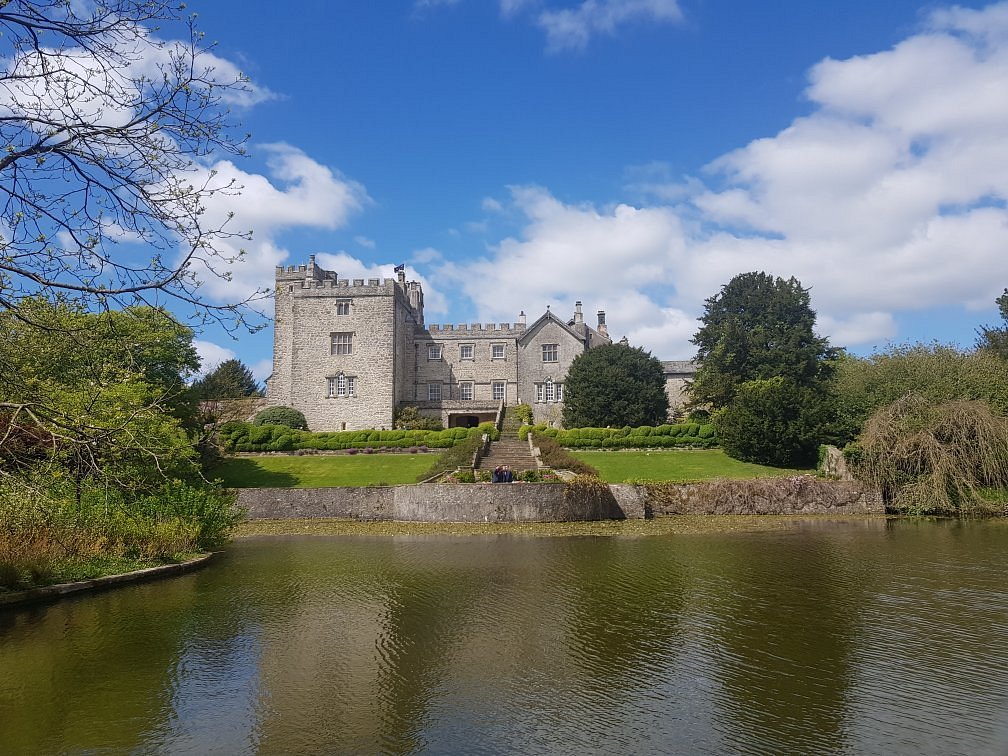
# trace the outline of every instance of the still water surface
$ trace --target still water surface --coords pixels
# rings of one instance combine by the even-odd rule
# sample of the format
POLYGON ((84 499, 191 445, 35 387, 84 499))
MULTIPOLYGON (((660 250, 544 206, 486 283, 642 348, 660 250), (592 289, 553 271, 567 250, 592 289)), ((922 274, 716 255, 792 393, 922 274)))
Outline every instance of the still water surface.
POLYGON ((290 537, 240 540, 209 568, 192 575, 0 615, 0 753, 377 753, 992 754, 1008 754, 1008 526, 1004 523, 877 522, 802 521, 783 531, 637 538, 420 537, 290 537))

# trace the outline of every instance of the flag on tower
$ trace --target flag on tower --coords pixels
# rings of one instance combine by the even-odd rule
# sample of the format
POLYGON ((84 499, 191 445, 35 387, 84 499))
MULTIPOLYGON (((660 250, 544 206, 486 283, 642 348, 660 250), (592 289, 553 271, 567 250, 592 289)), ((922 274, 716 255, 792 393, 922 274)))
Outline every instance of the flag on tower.
POLYGON ((394 271, 395 273, 404 272, 405 270, 405 264, 401 264, 394 267, 394 271))

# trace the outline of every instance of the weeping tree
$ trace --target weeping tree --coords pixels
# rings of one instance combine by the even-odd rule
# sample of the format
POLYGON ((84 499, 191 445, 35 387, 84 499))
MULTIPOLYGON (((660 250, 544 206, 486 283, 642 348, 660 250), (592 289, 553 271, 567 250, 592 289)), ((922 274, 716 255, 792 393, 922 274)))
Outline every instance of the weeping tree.
POLYGON ((987 514, 1004 507, 993 504, 991 492, 1008 487, 1008 418, 995 414, 984 401, 932 402, 916 394, 911 394, 878 410, 866 423, 857 443, 849 446, 846 453, 855 476, 881 492, 888 510, 914 514, 987 514))

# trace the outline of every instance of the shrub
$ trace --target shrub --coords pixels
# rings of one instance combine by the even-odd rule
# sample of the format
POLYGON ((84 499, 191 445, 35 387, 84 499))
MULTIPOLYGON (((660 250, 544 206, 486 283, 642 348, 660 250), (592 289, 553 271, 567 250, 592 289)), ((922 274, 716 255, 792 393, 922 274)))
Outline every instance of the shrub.
POLYGON ((437 418, 430 417, 422 415, 417 407, 413 406, 406 406, 397 410, 394 416, 394 427, 398 429, 419 430, 442 430, 443 426, 437 418))
POLYGON ((989 513, 1000 509, 985 498, 984 490, 1008 487, 1008 418, 995 414, 984 401, 965 401, 934 403, 918 395, 912 394, 879 410, 866 423, 857 443, 844 450, 854 475, 882 492, 887 509, 910 514, 962 514, 989 513))
MULTIPOLYGON (((427 471, 418 476, 417 480, 422 481, 456 468, 466 468, 470 467, 475 452, 481 443, 480 435, 474 434, 461 439, 459 442, 452 444, 448 442, 446 450, 436 457, 427 471)), ((426 451, 426 447, 421 447, 421 450, 426 451)))
POLYGON ((576 458, 565 450, 552 438, 539 434, 533 434, 533 441, 540 451, 540 458, 545 465, 555 469, 566 469, 574 472, 597 476, 598 472, 595 468, 576 458))
POLYGON ((299 411, 290 407, 280 406, 266 408, 258 413, 253 420, 253 425, 261 426, 264 425, 278 425, 299 430, 307 430, 308 428, 306 420, 303 414, 299 411))
POLYGON ((514 407, 513 410, 515 417, 524 425, 532 425, 534 417, 533 411, 530 405, 522 403, 514 407))
POLYGON ((273 426, 259 426, 250 428, 248 439, 249 444, 256 445, 265 445, 271 442, 273 437, 273 426))
MULTIPOLYGON (((716 433, 722 447, 729 456, 744 461, 783 467, 807 467, 814 463, 821 438, 828 420, 828 407, 818 389, 802 386, 791 380, 777 376, 768 380, 755 380, 742 383, 730 403, 715 414, 716 433)), ((690 423, 691 436, 698 435, 699 425, 690 423)))
POLYGON ((693 409, 688 414, 686 418, 688 422, 703 424, 710 423, 712 419, 712 415, 710 411, 706 409, 693 409))

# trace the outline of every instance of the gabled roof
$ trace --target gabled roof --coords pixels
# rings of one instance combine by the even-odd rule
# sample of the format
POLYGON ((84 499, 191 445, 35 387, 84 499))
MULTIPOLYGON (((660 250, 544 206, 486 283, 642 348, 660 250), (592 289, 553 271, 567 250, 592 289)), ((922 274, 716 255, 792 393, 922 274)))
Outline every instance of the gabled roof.
POLYGON ((565 331, 569 333, 574 339, 583 344, 585 339, 580 335, 570 326, 554 314, 548 309, 542 316, 530 325, 519 339, 519 344, 527 344, 535 334, 549 323, 552 322, 556 324, 565 331))

